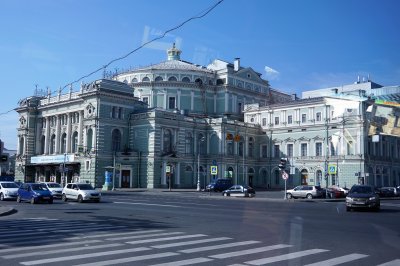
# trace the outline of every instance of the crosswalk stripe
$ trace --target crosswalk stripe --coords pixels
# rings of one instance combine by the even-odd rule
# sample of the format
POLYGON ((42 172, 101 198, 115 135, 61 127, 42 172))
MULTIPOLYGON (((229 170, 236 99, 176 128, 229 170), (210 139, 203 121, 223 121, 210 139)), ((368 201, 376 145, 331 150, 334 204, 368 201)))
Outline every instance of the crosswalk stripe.
POLYGON ((128 244, 138 244, 156 242, 165 241, 182 239, 200 237, 206 236, 208 235, 200 234, 196 234, 192 235, 187 235, 170 237, 160 238, 148 239, 133 241, 125 242, 128 244))
POLYGON ((221 259, 246 255, 263 252, 268 251, 285 248, 290 247, 293 245, 279 244, 278 245, 274 245, 257 248, 250 249, 232 252, 214 255, 209 256, 207 257, 221 259))
POLYGON ((177 252, 186 253, 192 253, 205 251, 218 249, 221 248, 226 248, 238 246, 249 245, 253 244, 260 243, 260 241, 243 241, 241 242, 236 242, 227 244, 223 244, 219 245, 210 246, 195 248, 190 249, 180 250, 177 252))
POLYGON ((225 240, 229 240, 233 238, 225 237, 220 237, 218 238, 214 238, 197 240, 180 242, 174 243, 166 244, 151 246, 153 248, 160 248, 158 249, 166 248, 182 246, 197 244, 204 243, 220 241, 225 240))
POLYGON ((119 243, 116 243, 112 244, 108 244, 92 246, 83 246, 71 248, 67 248, 55 250, 54 249, 45 251, 43 250, 34 252, 15 254, 2 256, 2 258, 9 259, 26 257, 38 255, 46 255, 53 254, 70 252, 77 251, 89 250, 105 248, 122 246, 125 244, 119 243))
POLYGON ((304 266, 332 266, 348 262, 366 257, 368 257, 368 255, 354 253, 352 254, 351 254, 326 260, 310 264, 304 266))
POLYGON ((179 234, 183 234, 183 232, 170 232, 172 233, 168 233, 152 234, 135 235, 133 236, 118 237, 114 238, 108 238, 105 240, 112 240, 110 241, 119 240, 124 240, 129 239, 142 238, 149 237, 160 236, 175 235, 179 234))
POLYGON ((246 264, 255 265, 262 265, 276 262, 281 261, 293 259, 305 256, 319 253, 328 251, 329 250, 319 249, 312 249, 308 250, 290 253, 282 255, 275 256, 267 258, 259 259, 245 262, 246 264))
MULTIPOLYGON (((111 255, 133 252, 146 251, 151 249, 149 248, 144 247, 140 247, 138 248, 126 249, 100 252, 85 254, 70 256, 59 257, 53 258, 45 259, 30 261, 20 262, 20 264, 27 265, 38 265, 42 264, 58 262, 65 261, 76 260, 80 259, 97 257, 111 255)), ((95 265, 99 265, 101 264, 97 264, 95 265)), ((99 263, 101 262, 96 262, 99 263)))
POLYGON ((149 233, 153 233, 165 231, 163 230, 141 230, 139 231, 126 232, 118 233, 109 233, 105 234, 89 235, 67 238, 65 239, 70 240, 83 239, 90 238, 107 237, 112 236, 125 235, 123 236, 129 235, 133 235, 149 233))
POLYGON ((202 263, 212 261, 212 259, 206 258, 193 258, 195 259, 190 259, 178 261, 169 262, 165 263, 150 265, 153 266, 180 266, 191 265, 199 263, 202 263))
POLYGON ((396 260, 391 261, 378 265, 379 266, 399 266, 400 264, 400 259, 396 259, 396 260))
POLYGON ((122 204, 139 205, 152 206, 169 207, 178 208, 182 208, 182 206, 174 205, 158 204, 147 203, 133 202, 112 202, 118 204, 122 204))
MULTIPOLYGON (((76 242, 71 243, 67 242, 68 243, 63 243, 44 245, 34 246, 22 247, 8 248, 4 249, 0 249, 0 253, 16 252, 20 252, 30 250, 41 249, 43 250, 49 248, 53 248, 62 246, 62 247, 74 245, 77 245, 76 242)), ((94 243, 103 242, 100 240, 89 240, 87 241, 82 241, 78 243, 81 245, 94 243)))
MULTIPOLYGON (((98 230, 117 229, 128 228, 125 226, 116 226, 108 225, 104 226, 98 225, 99 226, 76 227, 75 229, 75 226, 73 232, 77 232, 82 231, 87 232, 88 229, 93 230, 98 230)), ((51 230, 52 232, 57 233, 71 232, 71 229, 64 229, 60 230, 51 230)))
POLYGON ((173 256, 180 255, 179 253, 167 252, 165 253, 153 254, 149 255, 145 255, 133 257, 124 258, 111 260, 95 262, 94 263, 90 263, 75 265, 76 266, 102 266, 113 265, 130 262, 147 260, 152 259, 168 257, 173 256))

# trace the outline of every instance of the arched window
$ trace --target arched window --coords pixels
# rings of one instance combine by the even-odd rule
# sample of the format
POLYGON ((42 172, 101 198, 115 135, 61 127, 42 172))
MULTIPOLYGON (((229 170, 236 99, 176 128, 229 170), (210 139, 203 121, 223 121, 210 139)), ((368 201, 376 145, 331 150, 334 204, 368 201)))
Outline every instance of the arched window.
POLYGON ((155 82, 162 82, 163 80, 164 79, 160 76, 158 76, 155 78, 155 82))
POLYGON ((185 153, 189 155, 192 155, 193 153, 193 140, 192 133, 190 132, 186 132, 185 141, 185 153))
POLYGON ((24 154, 24 137, 20 137, 19 142, 19 153, 20 155, 24 154))
POLYGON ((56 136, 54 134, 51 136, 50 149, 50 154, 54 154, 55 152, 56 140, 56 136))
POLYGON ((188 77, 184 77, 182 80, 182 82, 186 82, 189 83, 190 82, 190 78, 188 77))
POLYGON ((163 141, 163 150, 166 154, 167 153, 172 151, 172 135, 171 130, 167 129, 164 130, 163 141))
POLYGON ((90 128, 89 128, 86 135, 86 143, 87 151, 90 152, 92 148, 93 134, 93 130, 90 128))
POLYGON ((177 78, 174 76, 172 76, 168 78, 168 81, 177 81, 177 78))
POLYGON ((198 78, 195 80, 195 83, 198 85, 202 85, 203 83, 202 79, 198 78))
POLYGON ((75 131, 72 135, 72 145, 71 150, 72 148, 72 153, 76 153, 78 150, 78 132, 75 131))
POLYGON ((118 129, 114 129, 112 132, 112 151, 115 152, 119 152, 121 149, 121 133, 118 129))
POLYGON ((142 82, 150 82, 150 79, 148 77, 144 77, 142 80, 142 82))
POLYGON ((45 138, 44 134, 41 138, 40 149, 40 154, 45 154, 45 138))
POLYGON ((216 84, 219 85, 223 85, 224 83, 224 79, 217 79, 217 80, 216 84))
POLYGON ((137 78, 133 78, 131 82, 131 83, 135 83, 138 82, 137 78))
POLYGON ((66 152, 66 143, 67 139, 66 137, 66 133, 63 133, 61 137, 61 151, 59 152, 64 153, 66 152))
POLYGON ((253 137, 251 137, 249 138, 248 147, 248 157, 253 157, 254 147, 254 141, 253 137))

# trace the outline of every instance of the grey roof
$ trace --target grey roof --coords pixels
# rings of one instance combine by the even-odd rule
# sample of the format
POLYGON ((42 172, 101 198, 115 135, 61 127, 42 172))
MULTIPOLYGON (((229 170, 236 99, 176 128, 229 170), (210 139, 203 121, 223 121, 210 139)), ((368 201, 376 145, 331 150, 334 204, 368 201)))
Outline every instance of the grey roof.
POLYGON ((136 69, 129 72, 143 71, 160 70, 175 70, 194 71, 198 71, 210 73, 213 73, 213 71, 203 66, 197 65, 181 60, 166 60, 168 61, 160 62, 160 63, 141 68, 136 69))

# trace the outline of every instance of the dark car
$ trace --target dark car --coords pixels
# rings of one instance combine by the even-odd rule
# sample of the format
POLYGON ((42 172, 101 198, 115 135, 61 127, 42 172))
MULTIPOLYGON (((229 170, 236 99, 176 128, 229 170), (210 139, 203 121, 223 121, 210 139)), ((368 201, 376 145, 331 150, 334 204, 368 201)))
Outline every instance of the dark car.
POLYGON ((374 211, 379 211, 380 207, 380 199, 379 195, 375 192, 375 190, 373 186, 365 185, 354 185, 350 190, 347 196, 346 197, 346 210, 349 211, 356 208, 371 209, 376 210, 374 211))
POLYGON ((24 183, 19 187, 18 191, 17 202, 26 201, 30 201, 31 205, 39 202, 47 202, 50 204, 54 203, 53 202, 53 197, 51 193, 44 185, 37 183, 24 183))
POLYGON ((254 197, 255 195, 255 191, 252 187, 245 185, 235 185, 229 188, 230 189, 225 190, 222 192, 223 196, 237 196, 250 197, 254 197))
POLYGON ((382 187, 377 189, 378 191, 378 193, 380 197, 395 197, 396 195, 396 188, 392 187, 382 187))
POLYGON ((214 191, 221 192, 229 188, 233 185, 233 183, 231 179, 227 178, 228 179, 217 179, 213 182, 211 183, 206 186, 206 191, 214 191))

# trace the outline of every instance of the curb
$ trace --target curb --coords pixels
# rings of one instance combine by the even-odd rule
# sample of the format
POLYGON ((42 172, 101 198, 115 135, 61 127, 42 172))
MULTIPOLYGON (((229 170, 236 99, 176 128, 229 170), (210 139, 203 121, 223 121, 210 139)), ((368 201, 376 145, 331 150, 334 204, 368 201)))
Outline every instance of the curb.
POLYGON ((5 216, 13 214, 17 212, 17 210, 13 208, 0 207, 0 216, 5 216))

